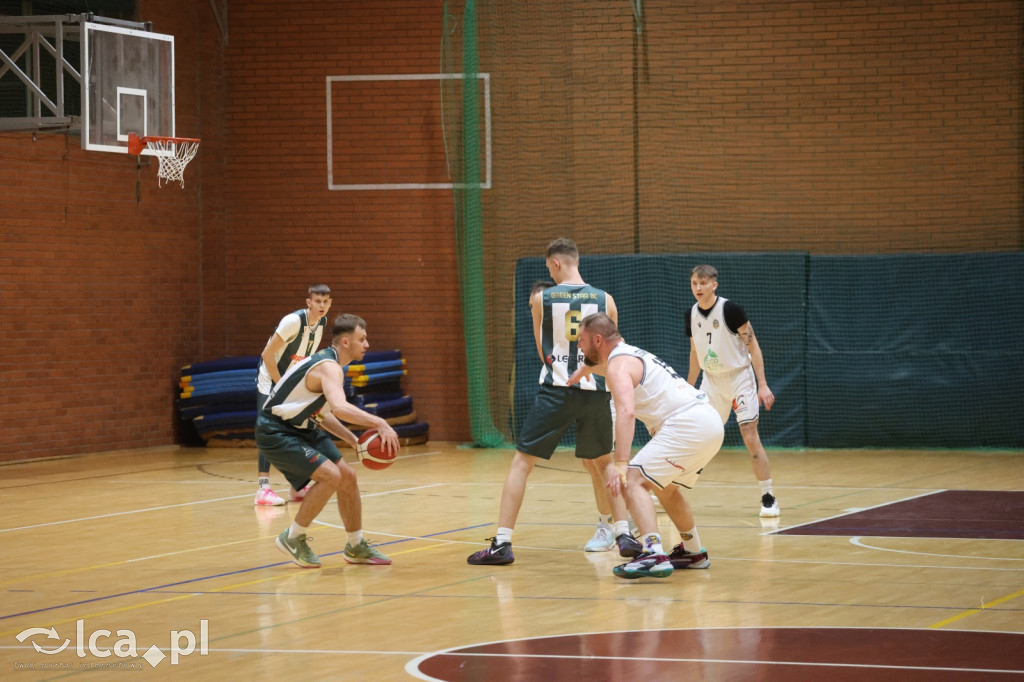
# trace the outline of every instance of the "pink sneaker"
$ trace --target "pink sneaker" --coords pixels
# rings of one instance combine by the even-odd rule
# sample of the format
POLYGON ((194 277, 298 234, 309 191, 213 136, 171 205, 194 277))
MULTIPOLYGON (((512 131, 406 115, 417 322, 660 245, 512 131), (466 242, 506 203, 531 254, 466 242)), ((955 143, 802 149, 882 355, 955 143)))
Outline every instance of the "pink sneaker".
POLYGON ((255 498, 255 505, 260 506, 279 506, 285 504, 285 500, 279 496, 269 487, 259 488, 255 498))
POLYGON ((301 503, 303 501, 312 485, 314 485, 314 482, 311 482, 300 490, 296 491, 294 489, 290 491, 290 495, 289 502, 301 503))

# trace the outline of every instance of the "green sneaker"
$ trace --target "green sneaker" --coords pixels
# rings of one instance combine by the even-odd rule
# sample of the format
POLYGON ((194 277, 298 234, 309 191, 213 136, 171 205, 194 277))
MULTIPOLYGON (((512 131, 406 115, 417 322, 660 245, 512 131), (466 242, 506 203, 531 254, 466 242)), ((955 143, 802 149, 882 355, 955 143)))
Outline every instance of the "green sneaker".
POLYGON ((275 540, 275 544, 281 551, 289 556, 293 562, 301 567, 308 568, 318 568, 322 565, 319 557, 313 552, 307 543, 307 538, 306 534, 299 535, 293 539, 289 539, 289 529, 285 529, 275 540))
POLYGON ((392 563, 390 558, 379 551, 369 544, 365 538, 354 547, 347 542, 343 555, 346 562, 356 564, 389 565, 392 563))

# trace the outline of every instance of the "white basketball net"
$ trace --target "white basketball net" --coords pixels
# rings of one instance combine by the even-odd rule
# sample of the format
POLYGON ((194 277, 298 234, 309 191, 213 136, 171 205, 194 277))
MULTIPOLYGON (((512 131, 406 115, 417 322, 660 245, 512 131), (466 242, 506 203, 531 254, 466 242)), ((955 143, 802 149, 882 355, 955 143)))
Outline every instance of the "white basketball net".
POLYGON ((147 149, 154 151, 159 163, 158 172, 158 186, 162 186, 163 181, 177 181, 183 189, 184 184, 183 175, 186 166, 195 156, 198 150, 199 140, 180 140, 176 142, 171 140, 146 140, 147 149))

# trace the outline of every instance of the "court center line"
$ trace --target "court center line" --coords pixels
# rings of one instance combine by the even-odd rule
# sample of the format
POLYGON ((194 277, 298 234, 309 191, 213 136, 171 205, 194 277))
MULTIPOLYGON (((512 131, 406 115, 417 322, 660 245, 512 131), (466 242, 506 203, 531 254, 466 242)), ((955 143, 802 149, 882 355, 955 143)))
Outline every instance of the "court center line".
POLYGON ((1012 600, 1024 595, 1024 589, 997 599, 987 603, 982 603, 981 608, 968 610, 939 622, 929 626, 929 629, 937 629, 949 624, 978 613, 984 610, 1012 600))

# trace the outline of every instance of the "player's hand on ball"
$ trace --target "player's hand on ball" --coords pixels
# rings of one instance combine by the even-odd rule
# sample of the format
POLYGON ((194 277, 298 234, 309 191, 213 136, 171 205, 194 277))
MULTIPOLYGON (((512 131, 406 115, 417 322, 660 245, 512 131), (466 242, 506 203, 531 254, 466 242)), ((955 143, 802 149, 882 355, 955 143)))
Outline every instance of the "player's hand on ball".
POLYGON ((399 452, 400 446, 399 440, 396 432, 391 426, 385 423, 377 429, 382 441, 383 447, 386 452, 391 453, 395 455, 399 452))

